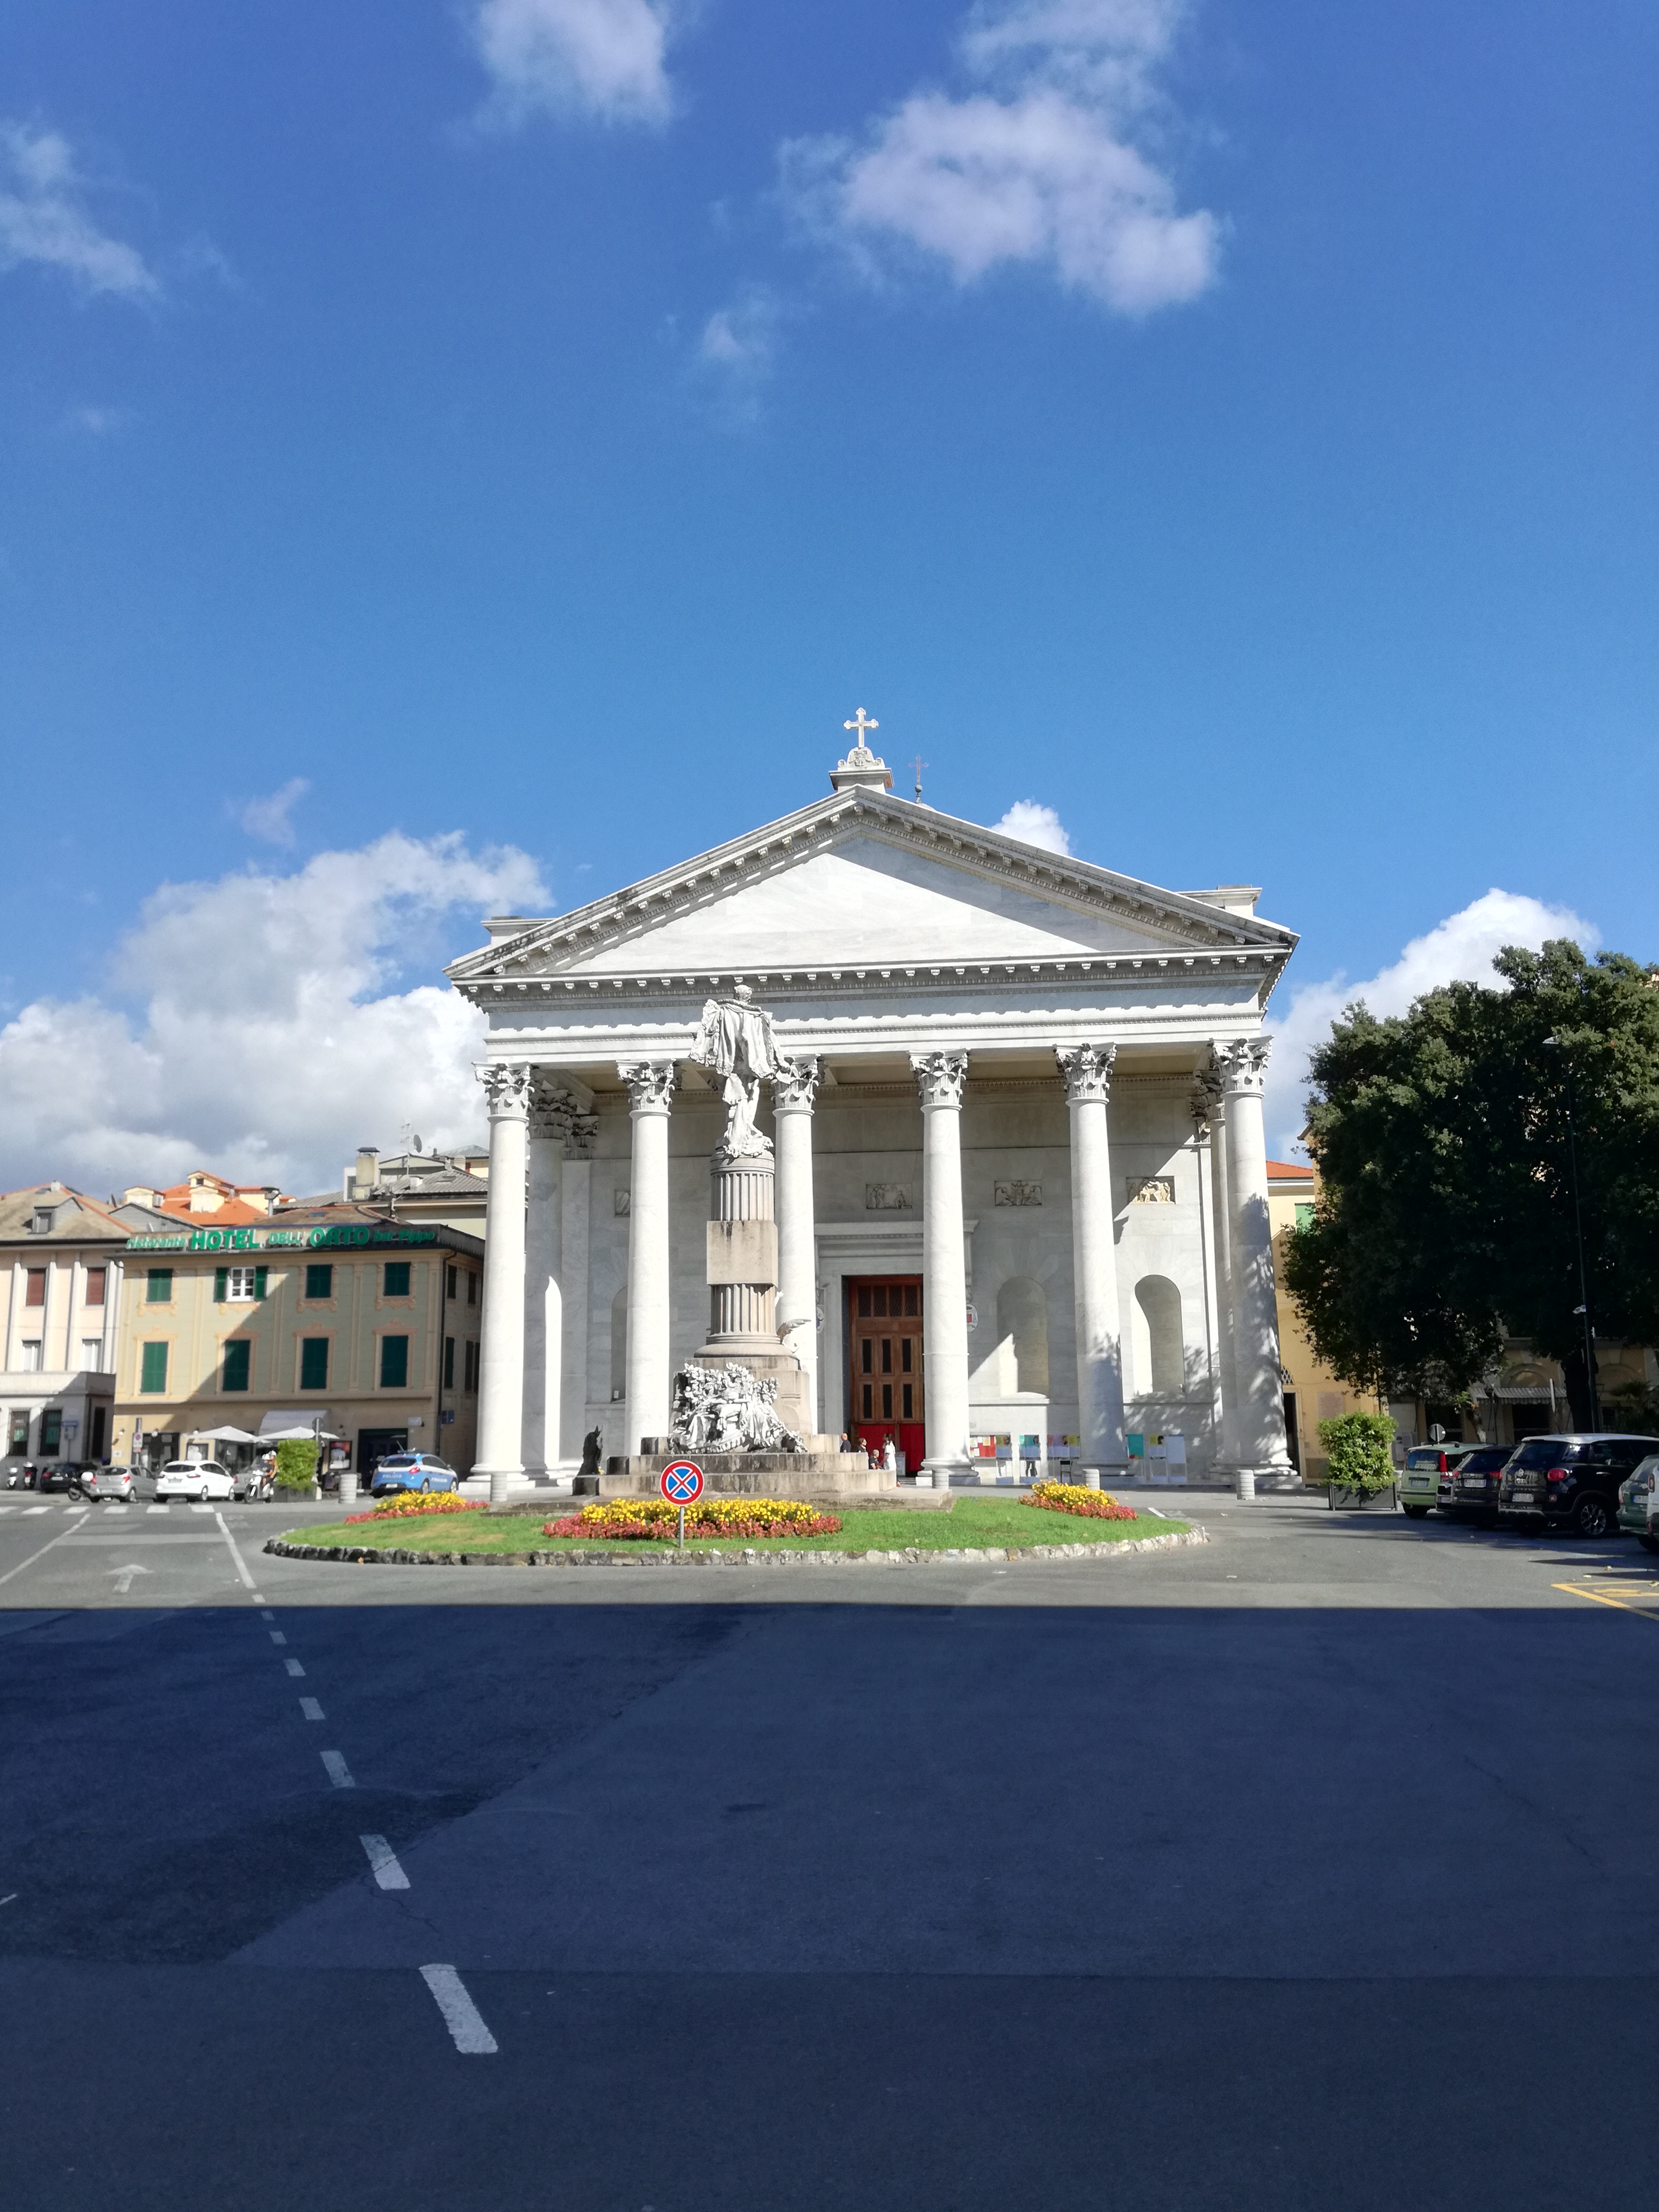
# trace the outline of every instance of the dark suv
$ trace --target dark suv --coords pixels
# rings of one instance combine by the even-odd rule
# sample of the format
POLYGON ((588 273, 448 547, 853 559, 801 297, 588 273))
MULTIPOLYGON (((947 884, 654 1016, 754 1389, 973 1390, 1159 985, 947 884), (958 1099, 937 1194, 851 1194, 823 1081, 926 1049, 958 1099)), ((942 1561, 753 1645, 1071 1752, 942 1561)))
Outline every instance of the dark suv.
POLYGON ((1569 1527, 1587 1537, 1617 1534, 1618 1488, 1641 1460, 1659 1449, 1659 1438, 1595 1432, 1528 1438, 1516 1449, 1504 1469, 1498 1496, 1499 1524, 1569 1527))
POLYGON ((1439 1480, 1437 1503, 1439 1510, 1449 1516, 1477 1516, 1486 1520, 1495 1516, 1498 1509, 1501 1476, 1514 1448, 1507 1445, 1482 1445, 1468 1452, 1439 1480))

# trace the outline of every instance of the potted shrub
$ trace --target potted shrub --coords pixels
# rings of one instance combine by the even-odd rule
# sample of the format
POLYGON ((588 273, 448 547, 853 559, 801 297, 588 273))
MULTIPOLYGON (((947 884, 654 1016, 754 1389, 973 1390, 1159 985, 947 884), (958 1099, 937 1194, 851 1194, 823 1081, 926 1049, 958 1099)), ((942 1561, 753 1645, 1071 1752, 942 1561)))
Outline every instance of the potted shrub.
POLYGON ((310 1492, 314 1487, 317 1461, 317 1445, 312 1438, 285 1437, 277 1442, 275 1481, 278 1490, 292 1493, 310 1492))
POLYGON ((1387 1492, 1392 1504, 1397 1504, 1396 1480, 1389 1450, 1396 1425, 1386 1415, 1357 1411, 1317 1423, 1318 1436, 1328 1455, 1328 1503, 1333 1510, 1340 1501, 1364 1506, 1387 1492))

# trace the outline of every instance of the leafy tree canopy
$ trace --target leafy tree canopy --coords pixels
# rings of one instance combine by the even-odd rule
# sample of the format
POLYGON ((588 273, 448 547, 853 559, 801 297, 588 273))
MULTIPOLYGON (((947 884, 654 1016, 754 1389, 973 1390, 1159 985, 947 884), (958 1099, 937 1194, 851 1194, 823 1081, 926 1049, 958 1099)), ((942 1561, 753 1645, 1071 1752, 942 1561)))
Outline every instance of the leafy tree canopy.
POLYGON ((1589 1299, 1597 1333, 1614 1341, 1659 1341, 1659 973, 1618 953, 1587 957, 1565 939, 1548 942, 1540 953, 1508 947, 1493 961, 1500 987, 1457 982, 1426 994, 1401 1018, 1376 1021, 1360 1002, 1347 1009, 1313 1060, 1308 1141, 1322 1182, 1313 1222, 1290 1241, 1285 1274, 1320 1358, 1358 1388, 1397 1395, 1455 1397, 1496 1362, 1506 1335, 1522 1337, 1564 1364, 1576 1420, 1588 1421, 1569 1145, 1569 1106, 1577 1131, 1589 1299))

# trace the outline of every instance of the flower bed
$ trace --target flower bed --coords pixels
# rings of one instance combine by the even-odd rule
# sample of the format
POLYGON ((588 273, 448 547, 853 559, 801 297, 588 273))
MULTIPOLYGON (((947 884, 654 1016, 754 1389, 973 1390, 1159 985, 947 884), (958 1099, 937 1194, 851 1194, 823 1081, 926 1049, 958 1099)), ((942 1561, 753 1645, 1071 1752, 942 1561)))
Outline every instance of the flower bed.
MULTIPOLYGON (((839 1533, 843 1526, 838 1516, 821 1512, 805 1501, 747 1497, 706 1497, 686 1507, 685 1533, 689 1538, 820 1536, 839 1533)), ((588 1504, 579 1513, 545 1523, 545 1536, 593 1538, 617 1540, 674 1541, 678 1537, 678 1507, 665 1499, 623 1498, 588 1504)))
POLYGON ((425 1493, 401 1492, 378 1502, 371 1512, 345 1516, 347 1524, 485 1510, 484 1500, 465 1500, 453 1492, 425 1493))
POLYGON ((1028 1503, 1040 1509, 1083 1517, 1116 1521, 1133 1521, 1138 1517, 1135 1511, 1101 1492, 1079 1486, 1065 1485, 1054 1481, 1043 1481, 1033 1486, 1028 1503))

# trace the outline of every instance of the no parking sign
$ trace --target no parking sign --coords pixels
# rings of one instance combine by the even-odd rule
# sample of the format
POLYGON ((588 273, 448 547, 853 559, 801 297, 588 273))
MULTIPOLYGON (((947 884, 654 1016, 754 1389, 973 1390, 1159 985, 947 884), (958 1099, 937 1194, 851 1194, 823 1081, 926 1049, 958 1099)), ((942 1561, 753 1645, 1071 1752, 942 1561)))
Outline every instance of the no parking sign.
POLYGON ((659 1487, 665 1498, 681 1506, 694 1502, 703 1493, 704 1478, 702 1469, 694 1462, 681 1460, 672 1462, 665 1468, 659 1478, 659 1487))

